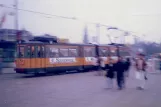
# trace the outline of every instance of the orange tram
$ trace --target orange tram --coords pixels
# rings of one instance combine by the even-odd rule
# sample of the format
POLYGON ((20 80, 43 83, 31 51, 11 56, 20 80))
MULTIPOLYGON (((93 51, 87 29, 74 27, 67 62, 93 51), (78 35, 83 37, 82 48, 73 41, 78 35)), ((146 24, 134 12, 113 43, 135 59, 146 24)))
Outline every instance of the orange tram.
POLYGON ((48 73, 57 73, 67 71, 72 71, 76 70, 79 71, 90 70, 94 69, 94 61, 96 57, 101 57, 103 60, 105 65, 107 66, 109 62, 109 58, 111 57, 115 61, 117 61, 118 56, 121 56, 126 57, 130 56, 129 51, 129 50, 126 46, 122 45, 113 44, 105 45, 84 44, 80 44, 62 43, 46 43, 35 41, 29 41, 31 42, 22 43, 18 43, 17 46, 17 57, 15 63, 16 63, 16 67, 15 69, 16 73, 21 73, 28 74, 33 73, 31 74, 48 73))

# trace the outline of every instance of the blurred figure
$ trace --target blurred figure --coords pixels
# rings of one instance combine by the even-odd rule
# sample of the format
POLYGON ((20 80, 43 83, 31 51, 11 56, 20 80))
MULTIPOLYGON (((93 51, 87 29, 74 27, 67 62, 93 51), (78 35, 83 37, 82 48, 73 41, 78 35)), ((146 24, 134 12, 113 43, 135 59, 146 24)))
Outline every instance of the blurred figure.
POLYGON ((127 58, 125 62, 125 74, 127 78, 129 75, 130 68, 131 64, 130 58, 127 58))
POLYGON ((124 82, 125 84, 124 77, 125 65, 121 56, 120 58, 119 56, 118 61, 115 66, 115 69, 117 73, 117 79, 118 89, 121 90, 124 86, 125 88, 125 86, 124 82))
POLYGON ((139 54, 139 57, 136 61, 136 70, 137 68, 136 74, 136 78, 138 81, 138 85, 137 89, 142 90, 144 89, 145 84, 145 80, 147 80, 146 71, 146 67, 147 65, 145 61, 144 56, 143 54, 139 54))
POLYGON ((107 67, 107 71, 106 75, 108 84, 108 88, 113 88, 113 81, 115 69, 114 71, 114 65, 112 59, 110 57, 109 62, 109 63, 107 67))

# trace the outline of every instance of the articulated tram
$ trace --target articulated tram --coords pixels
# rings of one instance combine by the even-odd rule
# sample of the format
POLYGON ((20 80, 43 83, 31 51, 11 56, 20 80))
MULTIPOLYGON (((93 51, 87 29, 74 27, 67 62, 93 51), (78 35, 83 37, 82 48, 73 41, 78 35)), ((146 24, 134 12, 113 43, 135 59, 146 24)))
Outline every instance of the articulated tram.
POLYGON ((29 41, 31 42, 17 44, 17 55, 16 62, 15 60, 16 66, 15 71, 18 73, 23 73, 28 74, 32 73, 36 74, 41 73, 49 73, 51 72, 56 73, 64 71, 68 71, 75 70, 79 71, 90 70, 94 68, 94 64, 93 64, 96 57, 101 57, 103 60, 105 65, 108 65, 110 56, 116 63, 118 55, 119 56, 126 56, 124 57, 130 56, 129 51, 129 50, 126 46, 116 45, 110 44, 112 45, 103 45, 85 44, 81 44, 61 43, 51 43, 53 44, 47 43, 33 41, 29 41))

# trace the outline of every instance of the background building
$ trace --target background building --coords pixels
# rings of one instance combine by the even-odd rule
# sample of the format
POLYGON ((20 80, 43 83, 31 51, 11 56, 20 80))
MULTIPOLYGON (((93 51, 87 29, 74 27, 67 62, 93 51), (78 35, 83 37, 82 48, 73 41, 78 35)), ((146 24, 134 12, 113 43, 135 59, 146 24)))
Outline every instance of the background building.
POLYGON ((8 29, 0 29, 0 58, 1 58, 3 63, 10 63, 14 62, 14 61, 16 54, 16 44, 18 39, 21 39, 23 41, 28 41, 32 38, 32 34, 28 31, 24 30, 20 30, 8 29), (18 32, 20 33, 17 33, 18 32))

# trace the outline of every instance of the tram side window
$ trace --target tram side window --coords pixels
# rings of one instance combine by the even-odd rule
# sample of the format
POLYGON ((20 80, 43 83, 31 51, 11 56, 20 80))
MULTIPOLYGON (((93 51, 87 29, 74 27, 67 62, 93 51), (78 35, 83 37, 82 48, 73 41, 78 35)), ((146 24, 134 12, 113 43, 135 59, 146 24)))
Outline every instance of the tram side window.
POLYGON ((44 49, 45 51, 44 46, 35 46, 36 52, 35 50, 36 54, 36 57, 41 58, 45 56, 45 54, 44 49))
POLYGON ((109 52, 108 54, 108 49, 100 48, 100 56, 108 56, 109 52))
POLYGON ((69 55, 69 50, 65 48, 66 49, 60 48, 60 57, 68 57, 69 55))
POLYGON ((125 54, 124 50, 121 50, 120 48, 119 52, 121 56, 125 56, 125 54))
POLYGON ((129 56, 129 52, 126 50, 121 50, 119 51, 121 56, 129 56))
POLYGON ((31 55, 30 50, 30 46, 27 46, 27 57, 30 58, 30 53, 31 55))
POLYGON ((45 57, 45 47, 43 45, 41 50, 42 52, 42 57, 45 57))
POLYGON ((115 49, 110 49, 110 56, 117 56, 117 50, 115 49))
POLYGON ((78 57, 78 53, 77 49, 69 49, 69 56, 74 57, 78 57))
POLYGON ((20 46, 19 49, 19 58, 23 58, 25 55, 25 47, 20 46))
POLYGON ((95 53, 93 48, 84 48, 84 56, 87 57, 95 57, 95 53))
POLYGON ((37 56, 38 58, 42 57, 41 53, 42 55, 41 50, 40 46, 39 45, 37 48, 37 56))
POLYGON ((47 56, 52 57, 59 57, 59 49, 57 48, 50 48, 49 53, 49 55, 47 56))
POLYGON ((35 47, 33 45, 31 48, 31 57, 34 58, 35 56, 35 47))

